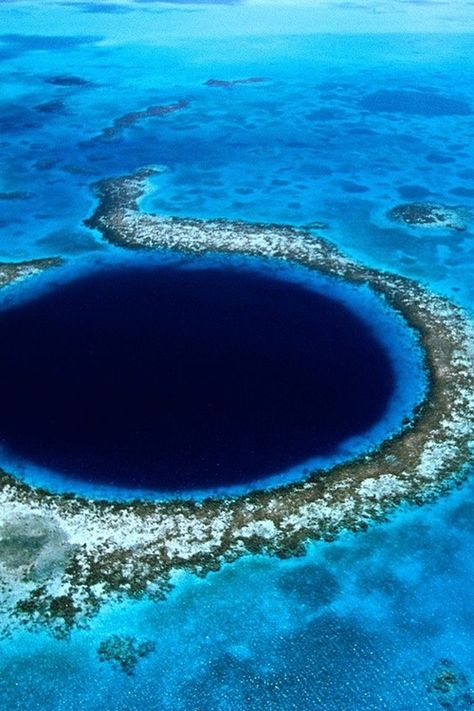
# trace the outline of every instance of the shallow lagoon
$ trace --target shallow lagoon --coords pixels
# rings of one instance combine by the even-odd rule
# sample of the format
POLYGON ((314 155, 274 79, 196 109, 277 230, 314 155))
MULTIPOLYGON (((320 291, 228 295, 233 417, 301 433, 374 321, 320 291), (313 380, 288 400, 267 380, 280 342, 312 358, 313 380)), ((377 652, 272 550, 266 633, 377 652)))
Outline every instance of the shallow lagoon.
MULTIPOLYGON (((27 6, 4 6, 5 33, 51 34, 53 12, 55 33, 76 34, 76 40, 7 39, 4 43, 5 97, 3 110, 4 192, 27 192, 30 197, 2 199, 2 258, 19 259, 53 253, 82 255, 93 261, 106 247, 80 224, 95 204, 88 183, 154 161, 168 167, 144 207, 180 214, 235 217, 304 224, 315 221, 328 223, 324 235, 363 261, 412 276, 472 307, 472 232, 412 230, 386 222, 384 212, 399 201, 422 195, 451 204, 472 204, 471 116, 457 113, 429 116, 399 111, 374 112, 361 105, 365 97, 385 89, 428 92, 469 103, 472 57, 470 36, 403 34, 407 29, 467 29, 470 17, 459 6, 443 13, 432 4, 398 4, 391 19, 402 32, 399 36, 301 37, 332 25, 299 20, 291 38, 269 36, 262 18, 248 42, 216 39, 184 46, 178 35, 193 26, 203 37, 212 25, 212 9, 201 9, 200 20, 194 8, 184 7, 187 22, 179 23, 159 5, 166 29, 175 28, 161 48, 117 43, 125 25, 149 40, 160 18, 148 7, 110 14, 60 7, 48 9, 48 23, 27 6), (110 144, 94 140, 113 118, 152 104, 173 102, 183 97, 192 99, 189 111, 133 125, 110 144), (266 83, 222 89, 203 85, 207 79, 253 76, 269 77, 266 83), (94 86, 61 86, 44 80, 67 73, 86 77, 94 86), (59 99, 66 109, 48 114, 33 107, 59 99), (418 21, 404 26, 402 9, 418 21), (97 44, 90 37, 104 34, 109 39, 97 44)), ((399 513, 390 524, 374 526, 368 533, 313 547, 306 559, 288 562, 249 559, 204 580, 182 580, 166 603, 132 603, 102 612, 88 632, 75 631, 68 642, 25 633, 2 643, 2 703, 9 708, 67 709, 204 708, 425 709, 441 707, 429 681, 440 658, 454 662, 459 682, 452 708, 470 708, 474 669, 469 591, 472 587, 472 486, 468 486, 431 506, 399 513), (98 661, 96 649, 112 628, 156 641, 156 651, 141 662, 132 678, 98 661)), ((375 18, 370 5, 366 12, 349 8, 337 15, 341 28, 391 22, 375 18)), ((231 34, 239 29, 228 14, 221 33, 231 34)))

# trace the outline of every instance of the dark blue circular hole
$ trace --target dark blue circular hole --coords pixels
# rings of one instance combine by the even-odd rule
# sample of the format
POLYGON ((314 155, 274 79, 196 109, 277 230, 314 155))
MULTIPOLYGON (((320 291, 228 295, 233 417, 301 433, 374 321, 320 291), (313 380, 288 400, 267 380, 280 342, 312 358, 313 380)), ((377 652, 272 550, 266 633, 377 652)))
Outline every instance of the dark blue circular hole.
POLYGON ((93 272, 3 311, 0 315, 1 440, 8 450, 25 460, 78 479, 127 487, 176 492, 245 484, 290 468, 316 456, 334 452, 344 439, 365 432, 383 415, 395 384, 389 357, 366 323, 341 302, 298 283, 246 268, 239 269, 214 266, 196 269, 141 264, 93 272))

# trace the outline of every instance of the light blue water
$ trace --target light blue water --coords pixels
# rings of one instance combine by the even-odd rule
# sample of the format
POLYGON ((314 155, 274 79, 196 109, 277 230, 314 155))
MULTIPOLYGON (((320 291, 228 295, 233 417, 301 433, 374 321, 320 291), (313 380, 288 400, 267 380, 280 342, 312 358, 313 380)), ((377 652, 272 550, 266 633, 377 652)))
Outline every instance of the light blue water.
MULTIPOLYGON (((390 523, 375 527, 361 535, 347 535, 335 543, 314 545, 307 557, 284 562, 260 558, 248 558, 204 579, 184 577, 165 603, 134 602, 107 608, 93 621, 89 630, 74 632, 69 640, 57 642, 45 635, 21 634, 2 642, 2 672, 0 691, 5 708, 41 710, 46 709, 132 710, 137 709, 258 709, 397 710, 442 708, 426 690, 433 668, 442 657, 452 660, 471 680, 474 673, 474 657, 472 645, 472 610, 473 482, 434 505, 398 514, 390 523), (156 651, 139 663, 132 678, 97 660, 98 643, 113 632, 156 642, 156 651)), ((447 708, 468 709, 471 705, 459 703, 447 708)))
MULTIPOLYGON (((3 156, 2 191, 29 193, 26 200, 2 200, 0 258, 16 258, 59 251, 71 255, 105 248, 80 224, 95 204, 88 186, 93 180, 126 172, 148 163, 165 164, 167 172, 155 179, 156 191, 144 201, 143 208, 181 215, 215 216, 306 224, 315 221, 329 223, 324 234, 361 259, 429 281, 448 294, 459 288, 460 299, 473 300, 466 255, 472 247, 472 233, 408 233, 384 219, 385 209, 406 200, 422 198, 472 206, 472 115, 421 115, 403 112, 369 112, 360 104, 366 96, 382 89, 421 91, 469 102, 471 86, 471 35, 434 35, 280 36, 198 39, 170 46, 159 35, 157 44, 116 44, 117 39, 80 43, 81 34, 60 42, 57 51, 28 50, 28 41, 6 40, 2 79, 3 96, 0 126, 3 156), (153 105, 171 104, 181 99, 189 100, 189 107, 181 112, 136 123, 109 141, 94 141, 115 117, 153 105), (267 82, 223 88, 204 86, 208 78, 244 78, 254 76, 269 77, 267 82), (58 86, 44 82, 51 76, 74 74, 94 82, 91 86, 58 86), (52 113, 39 112, 33 108, 54 100, 62 101, 65 109, 52 113)), ((31 14, 19 19, 10 11, 5 31, 39 28, 31 14)), ((103 28, 89 19, 89 34, 103 28)), ((80 14, 68 9, 67 19, 80 14)), ((159 14, 153 19, 159 31, 159 14)))
MULTIPOLYGON (((419 279, 434 290, 474 309, 472 222, 465 232, 412 230, 387 221, 384 212, 400 202, 420 198, 473 208, 472 113, 457 112, 445 102, 443 111, 413 113, 412 103, 398 94, 399 111, 368 110, 367 98, 379 91, 410 92, 466 104, 472 110, 473 35, 449 33, 472 29, 472 7, 458 3, 447 6, 428 3, 323 4, 317 7, 201 6, 137 3, 112 12, 92 3, 35 5, 13 2, 0 7, 1 103, 0 107, 1 193, 27 192, 23 199, 0 200, 0 260, 61 254, 75 259, 72 269, 118 254, 81 225, 95 204, 88 184, 104 177, 123 174, 145 164, 164 164, 168 171, 154 179, 155 190, 143 200, 143 208, 172 214, 306 224, 316 221, 328 224, 321 233, 362 262, 419 279), (121 114, 188 99, 189 107, 179 112, 137 122, 106 142, 96 138, 121 114), (230 80, 261 76, 268 81, 225 88, 204 85, 209 78, 230 80), (90 85, 48 83, 47 79, 70 75, 87 79, 90 85), (34 107, 61 100, 51 113, 34 107)), ((0 707, 12 709, 133 711, 137 709, 385 709, 442 708, 428 688, 430 673, 441 658, 448 658, 474 686, 474 660, 472 604, 473 488, 471 483, 432 505, 398 514, 391 522, 334 543, 314 545, 305 558, 287 562, 251 557, 203 580, 184 577, 164 603, 136 602, 105 608, 86 631, 75 631, 66 642, 26 632, 0 642, 0 707), (157 649, 139 664, 132 678, 98 660, 97 647, 112 632, 154 640, 157 649)), ((462 684, 450 709, 470 709, 472 702, 462 684)))

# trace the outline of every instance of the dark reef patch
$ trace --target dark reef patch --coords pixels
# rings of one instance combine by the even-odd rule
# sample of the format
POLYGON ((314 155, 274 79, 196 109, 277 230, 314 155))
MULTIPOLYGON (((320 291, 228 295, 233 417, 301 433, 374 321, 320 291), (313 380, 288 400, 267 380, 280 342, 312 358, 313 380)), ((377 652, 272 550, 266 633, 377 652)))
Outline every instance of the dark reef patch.
POLYGON ((250 78, 236 79, 232 80, 210 79, 205 82, 205 85, 211 87, 230 88, 236 85, 244 85, 260 83, 267 81, 264 77, 251 77, 250 78))
POLYGON ((450 190, 450 193, 459 197, 463 197, 474 198, 474 188, 468 188, 463 186, 459 186, 450 190))
POLYGON ((175 103, 166 105, 153 105, 143 110, 130 112, 123 115, 115 119, 111 125, 103 129, 101 133, 92 140, 103 140, 112 138, 120 134, 122 130, 148 118, 167 115, 187 108, 189 101, 182 100, 175 103))
POLYGON ((5 46, 0 50, 2 58, 13 58, 29 51, 52 51, 63 52, 69 50, 73 50, 84 45, 93 44, 101 40, 101 36, 80 35, 75 36, 20 34, 6 34, 0 35, 0 43, 5 46))
POLYGON ((361 107, 370 111, 408 114, 425 116, 458 115, 468 115, 472 113, 471 108, 467 102, 431 92, 417 91, 380 90, 366 96, 361 101, 361 107))
POLYGON ((296 283, 250 269, 211 267, 201 264, 199 269, 141 264, 92 273, 0 313, 2 407, 0 413, 1 442, 16 455, 42 466, 83 479, 160 491, 178 491, 244 484, 295 466, 315 456, 332 454, 345 439, 365 432, 383 416, 395 384, 390 359, 365 322, 341 302, 296 283))
POLYGON ((64 103, 60 100, 52 100, 47 102, 39 104, 34 107, 36 111, 44 113, 56 113, 61 112, 65 109, 64 103))
POLYGON ((403 199, 414 200, 422 199, 428 197, 431 193, 431 191, 423 186, 417 185, 402 185, 397 188, 398 192, 403 199))
POLYGON ((54 166, 58 164, 58 161, 54 159, 44 158, 46 159, 42 159, 35 161, 31 166, 38 170, 49 170, 53 168, 54 166))
POLYGON ((340 181, 340 185, 343 191, 351 194, 364 193, 368 191, 369 189, 367 186, 356 183, 352 181, 345 180, 340 181))
POLYGON ((437 151, 433 151, 427 154, 426 159, 429 162, 437 164, 447 164, 455 162, 455 158, 452 156, 436 152, 437 151))
POLYGON ((38 128, 41 124, 42 119, 29 106, 16 103, 6 103, 0 104, 0 134, 6 135, 11 134, 16 135, 20 129, 31 129, 38 128))
POLYGON ((457 207, 444 206, 436 203, 413 202, 399 205, 391 209, 386 213, 389 220, 402 223, 408 226, 430 228, 445 228, 460 231, 466 230, 466 223, 469 218, 469 214, 467 210, 457 207))
POLYGON ((77 10, 90 14, 124 14, 133 11, 134 8, 125 4, 97 2, 65 2, 64 5, 69 6, 77 10))
POLYGON ((101 642, 98 649, 99 658, 101 662, 108 662, 123 672, 129 675, 133 674, 138 663, 142 659, 146 657, 155 650, 155 643, 149 640, 141 642, 130 636, 123 636, 114 634, 101 642))
POLYGON ((333 603, 340 591, 340 584, 334 575, 324 566, 320 566, 312 564, 304 564, 291 569, 280 575, 278 584, 283 593, 294 598, 304 605, 308 605, 311 609, 318 609, 322 607, 333 603))
POLYGON ((58 230, 47 234, 37 239, 37 244, 46 251, 50 252, 61 252, 64 254, 75 254, 94 251, 99 251, 103 249, 103 245, 94 239, 94 237, 84 231, 68 229, 70 230, 58 230))
POLYGON ((89 86, 93 83, 81 77, 76 76, 72 75, 57 75, 45 79, 45 82, 53 85, 65 87, 80 86, 89 86))
POLYGON ((451 711, 464 711, 474 707, 474 688, 470 685, 468 677, 456 663, 449 659, 441 659, 434 667, 429 676, 426 687, 429 695, 444 709, 451 711))
POLYGON ((345 115, 340 109, 330 108, 322 108, 308 114, 306 118, 310 121, 331 121, 339 119, 345 115))
POLYGON ((21 191, 11 191, 9 192, 0 192, 0 200, 10 201, 11 200, 26 200, 32 198, 32 193, 21 191))

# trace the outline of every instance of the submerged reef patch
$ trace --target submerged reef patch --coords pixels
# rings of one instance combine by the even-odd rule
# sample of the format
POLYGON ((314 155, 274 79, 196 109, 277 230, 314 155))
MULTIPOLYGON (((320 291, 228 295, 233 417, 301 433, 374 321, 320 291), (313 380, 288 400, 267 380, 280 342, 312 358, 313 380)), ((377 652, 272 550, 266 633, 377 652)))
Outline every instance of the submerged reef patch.
POLYGON ((82 86, 91 86, 94 84, 88 80, 81 77, 76 76, 72 75, 59 75, 45 78, 45 82, 57 86, 67 87, 82 86))
POLYGON ((113 138, 119 134, 124 129, 138 122, 152 117, 163 116, 185 109, 190 103, 186 100, 180 100, 175 103, 166 105, 153 105, 143 110, 131 112, 125 114, 115 119, 111 125, 103 129, 101 133, 91 140, 101 141, 113 138))
POLYGON ((27 192, 21 191, 12 191, 10 192, 0 192, 0 200, 6 200, 4 201, 15 200, 26 200, 31 198, 32 194, 27 192))
POLYGON ((208 79, 205 83, 206 86, 213 87, 226 88, 230 88, 236 85, 244 85, 261 83, 268 81, 263 77, 251 77, 247 78, 230 80, 212 79, 208 79))
POLYGON ((453 661, 449 659, 440 659, 435 665, 428 677, 426 686, 429 696, 443 708, 449 711, 462 711, 469 708, 474 707, 474 690, 470 684, 468 678, 462 669, 453 661))
POLYGON ((128 675, 132 675, 139 661, 152 653, 155 649, 155 643, 149 640, 140 642, 133 637, 114 634, 101 642, 98 649, 99 661, 111 663, 112 665, 128 675))
POLYGON ((39 104, 34 107, 36 111, 43 113, 47 113, 52 114, 60 112, 64 110, 65 108, 64 102, 58 99, 54 100, 39 104))
POLYGON ((89 44, 94 44, 102 39, 102 36, 80 35, 52 35, 30 34, 9 33, 0 35, 0 47, 1 57, 7 59, 14 58, 20 56, 26 52, 35 51, 43 51, 63 53, 89 44))
POLYGON ((157 171, 148 167, 131 176, 102 181, 95 187, 99 203, 94 215, 85 222, 115 245, 141 250, 174 250, 191 254, 216 253, 266 257, 297 264, 356 285, 367 285, 403 316, 422 341, 430 383, 426 399, 400 431, 376 449, 350 461, 342 462, 323 472, 314 471, 301 481, 274 488, 233 496, 212 497, 204 500, 185 500, 112 502, 87 499, 72 495, 59 495, 26 485, 7 473, 1 474, 0 509, 2 526, 25 515, 44 516, 62 532, 69 547, 64 569, 59 568, 46 580, 36 581, 20 575, 0 558, 3 619, 8 624, 46 625, 54 634, 63 634, 99 609, 101 604, 112 597, 146 595, 159 598, 167 594, 175 571, 188 570, 203 575, 248 553, 266 553, 285 557, 304 553, 306 542, 317 539, 331 540, 344 529, 363 530, 374 520, 381 520, 400 504, 421 504, 464 480, 474 457, 474 327, 464 310, 409 279, 368 268, 345 257, 332 244, 307 232, 290 227, 215 220, 184 219, 140 213, 137 202, 146 190, 146 180, 157 171))
POLYGON ((392 221, 399 222, 410 226, 428 228, 445 228, 460 231, 465 230, 467 221, 470 215, 467 209, 460 207, 451 207, 433 203, 415 202, 398 205, 387 212, 387 217, 392 221))
POLYGON ((468 103, 462 100, 444 96, 436 92, 407 90, 395 90, 388 89, 377 91, 364 97, 361 102, 362 108, 375 112, 384 112, 426 116, 461 115, 470 115, 472 111, 468 103))

